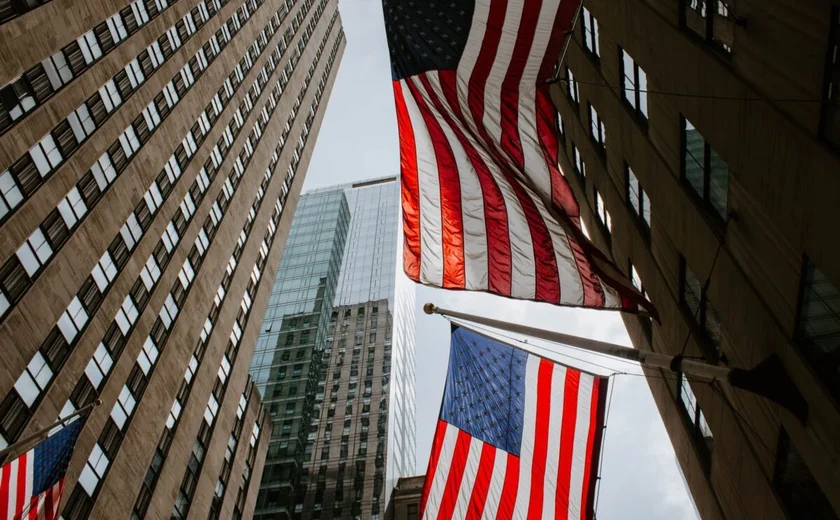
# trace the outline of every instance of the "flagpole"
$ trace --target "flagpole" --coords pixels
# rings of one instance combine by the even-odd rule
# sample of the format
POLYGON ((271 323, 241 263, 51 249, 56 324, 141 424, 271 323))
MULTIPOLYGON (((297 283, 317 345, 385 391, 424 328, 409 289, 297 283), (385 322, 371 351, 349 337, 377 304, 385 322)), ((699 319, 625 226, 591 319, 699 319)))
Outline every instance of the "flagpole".
POLYGON ((542 329, 441 308, 427 302, 424 306, 425 314, 436 314, 464 320, 511 332, 562 344, 639 363, 649 367, 666 369, 692 376, 713 380, 728 381, 733 369, 723 366, 714 365, 699 361, 632 348, 620 345, 542 329))
POLYGON ((669 355, 631 348, 620 345, 503 321, 438 307, 431 303, 425 303, 424 308, 425 314, 434 314, 484 325, 490 327, 566 345, 584 350, 640 363, 647 367, 663 369, 703 379, 710 382, 720 381, 764 397, 782 406, 790 412, 803 424, 807 421, 808 411, 808 404, 786 371, 778 356, 772 355, 750 370, 716 365, 693 359, 687 359, 682 354, 669 355))
POLYGON ((26 451, 19 449, 28 445, 35 441, 40 441, 47 437, 49 433, 53 428, 63 425, 72 419, 86 413, 102 403, 101 398, 96 400, 64 418, 61 418, 49 426, 41 429, 27 437, 11 445, 0 451, 0 460, 4 460, 9 454, 15 454, 15 458, 26 451))

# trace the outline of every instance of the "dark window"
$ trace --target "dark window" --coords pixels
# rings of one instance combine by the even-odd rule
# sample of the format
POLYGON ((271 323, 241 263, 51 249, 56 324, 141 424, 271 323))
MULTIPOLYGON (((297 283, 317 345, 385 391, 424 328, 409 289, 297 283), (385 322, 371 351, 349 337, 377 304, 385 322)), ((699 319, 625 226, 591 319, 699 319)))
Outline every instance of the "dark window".
POLYGON ((805 520, 818 519, 825 520, 838 519, 837 515, 804 460, 796 450, 787 432, 783 428, 780 433, 773 483, 775 488, 785 507, 788 518, 792 520, 805 520))
POLYGON ((627 190, 626 194, 627 200, 633 212, 637 216, 637 221, 641 224, 646 236, 649 237, 651 224, 651 210, 650 201, 647 193, 646 193, 629 165, 625 165, 627 190))
POLYGON ((584 48, 590 56, 596 59, 600 59, 599 34, 599 26, 597 20, 586 7, 582 7, 581 18, 584 48))
POLYGON ((619 48, 622 83, 621 96, 624 101, 643 122, 647 122, 648 116, 647 87, 647 77, 644 71, 623 48, 619 48))
MULTIPOLYGON (((635 288, 644 296, 647 297, 647 294, 644 285, 638 272, 632 262, 632 260, 628 260, 628 275, 635 288)), ((649 342, 652 338, 652 321, 650 317, 644 316, 638 316, 644 333, 649 342)))
POLYGON ((572 103, 576 110, 578 109, 580 97, 579 92, 579 85, 572 72, 569 67, 566 67, 566 73, 567 93, 572 103))
POLYGON ((682 117, 682 176, 700 200, 713 211, 716 216, 725 221, 727 217, 729 174, 728 166, 695 127, 686 119, 682 117))
POLYGON ((680 270, 680 297, 682 306, 692 317, 695 322, 704 332, 704 339, 712 344, 715 350, 719 352, 721 344, 721 326, 717 312, 712 305, 704 288, 700 281, 688 266, 685 258, 681 257, 680 270))
POLYGON ((731 54, 734 44, 736 20, 735 11, 736 0, 682 0, 681 19, 682 25, 727 54, 731 54))
POLYGON ((796 331, 796 342, 823 382, 836 397, 840 398, 840 291, 828 278, 825 273, 806 260, 804 267, 796 331))
POLYGON ((711 462, 711 457, 714 441, 712 432, 700 407, 691 386, 681 372, 678 377, 678 398, 681 406, 680 406, 689 427, 691 435, 707 474, 710 470, 711 462))
POLYGON ((823 90, 824 103, 820 123, 820 134, 826 141, 836 148, 840 148, 840 7, 834 6, 831 12, 831 18, 826 56, 825 75, 823 90))
POLYGON ((573 158, 572 162, 574 171, 578 175, 580 180, 583 185, 585 185, 586 176, 585 169, 585 164, 583 159, 576 145, 572 142, 572 152, 573 158))
POLYGON ((605 144, 606 136, 605 126, 601 118, 591 103, 588 104, 590 123, 590 135, 596 143, 596 147, 602 154, 606 152, 605 144))
POLYGON ((611 233, 612 227, 611 217, 609 212, 606 207, 604 200, 597 188, 593 188, 595 194, 597 217, 599 222, 608 239, 609 239, 611 233))

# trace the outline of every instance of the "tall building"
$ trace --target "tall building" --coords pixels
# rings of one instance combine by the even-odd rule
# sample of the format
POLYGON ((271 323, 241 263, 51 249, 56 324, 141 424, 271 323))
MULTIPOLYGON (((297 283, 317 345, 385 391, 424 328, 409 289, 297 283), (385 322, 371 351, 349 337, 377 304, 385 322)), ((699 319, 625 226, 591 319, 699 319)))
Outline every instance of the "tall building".
POLYGON ((350 214, 344 192, 337 190, 322 193, 303 195, 300 199, 268 304, 250 371, 259 388, 273 426, 262 484, 258 498, 256 518, 291 518, 299 498, 304 463, 312 448, 308 438, 320 380, 328 359, 324 359, 327 343, 327 324, 331 313, 346 240, 350 214))
POLYGON ((345 42, 335 0, 151 0, 90 2, 59 0, 4 3, 0 8, 0 45, 5 53, 0 68, 0 98, 0 342, 4 351, 0 377, 0 446, 5 447, 73 412, 101 399, 87 419, 71 461, 64 492, 63 518, 248 518, 252 514, 271 427, 247 372, 260 324, 274 276, 345 42))
POLYGON ((583 218, 595 241, 651 299, 661 315, 661 324, 632 316, 623 317, 636 348, 703 358, 709 362, 749 368, 776 353, 810 409, 804 425, 785 409, 755 395, 646 369, 649 384, 697 507, 703 519, 761 518, 765 519, 840 518, 840 316, 840 252, 835 237, 840 215, 840 151, 838 79, 840 75, 840 9, 836 2, 684 0, 586 0, 563 66, 550 90, 558 111, 562 145, 559 162, 582 205, 583 218))
POLYGON ((281 286, 276 284, 271 298, 279 305, 265 321, 252 373, 259 382, 266 378, 266 403, 271 386, 279 387, 278 406, 270 405, 274 427, 266 465, 276 469, 265 473, 255 518, 382 518, 395 479, 414 472, 414 287, 402 276, 398 276, 399 182, 391 177, 310 191, 302 198, 302 207, 311 208, 295 217, 288 249, 301 252, 288 260, 296 265, 319 266, 327 256, 342 258, 337 280, 331 276, 335 266, 330 262, 330 275, 316 280, 318 274, 291 273, 282 261, 278 279, 288 280, 281 286), (330 303, 324 298, 317 323, 309 319, 311 346, 301 347, 281 333, 273 336, 266 326, 298 319, 302 305, 317 281, 325 287, 324 295, 335 293, 330 303), (333 224, 344 222, 345 239, 329 239, 333 224), (342 215, 348 209, 350 218, 346 222, 342 215))

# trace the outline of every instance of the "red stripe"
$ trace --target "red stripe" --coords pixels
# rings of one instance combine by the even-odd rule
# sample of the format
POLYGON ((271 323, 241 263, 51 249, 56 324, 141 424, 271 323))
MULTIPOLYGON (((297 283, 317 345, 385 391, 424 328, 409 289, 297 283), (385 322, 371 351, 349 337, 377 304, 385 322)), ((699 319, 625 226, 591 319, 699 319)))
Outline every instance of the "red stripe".
MULTIPOLYGON (((576 268, 579 275, 584 297, 583 305, 587 307, 604 307, 606 299, 601 286, 600 281, 596 275, 590 260, 584 252, 579 242, 568 232, 566 236, 568 244, 573 254, 576 264, 576 268)), ((581 231, 579 234, 582 240, 586 240, 581 231)))
MULTIPOLYGON (((546 87, 538 87, 536 100, 537 112, 537 125, 538 137, 542 153, 550 170, 551 186, 551 201, 566 214, 559 217, 567 216, 572 217, 579 216, 579 206, 571 187, 559 167, 559 145, 556 126, 556 109, 551 99, 546 87)), ((574 224, 573 220, 568 220, 574 224)))
POLYGON ((0 478, 0 518, 5 519, 9 517, 9 506, 11 473, 10 462, 2 467, 2 475, 0 478))
POLYGON ((419 514, 419 518, 423 518, 424 512, 430 491, 431 486, 434 480, 435 474, 438 464, 448 424, 442 420, 438 420, 430 455, 429 463, 426 474, 423 488, 419 514))
POLYGON ((51 492, 51 488, 40 494, 30 498, 29 502, 29 506, 27 515, 30 520, 37 520, 39 512, 38 504, 43 494, 44 495, 49 495, 51 492))
POLYGON ((515 44, 507 72, 502 82, 501 91, 500 122, 502 131, 501 140, 501 147, 519 169, 524 168, 524 156, 520 137, 518 120, 520 104, 519 97, 519 88, 532 46, 538 22, 542 1, 538 0, 524 2, 515 44))
POLYGON ((16 490, 17 494, 15 508, 15 515, 21 515, 29 501, 29 497, 26 496, 27 466, 27 461, 29 454, 28 452, 22 455, 18 458, 17 477, 17 486, 16 490))
POLYGON ((531 477, 530 496, 527 520, 539 520, 543 517, 544 487, 547 460, 552 378, 554 363, 545 359, 541 359, 538 370, 537 387, 536 419, 533 458, 531 468, 531 477))
POLYGON ((520 461, 519 457, 511 454, 507 454, 507 462, 504 481, 496 518, 498 520, 510 520, 513 516, 518 488, 519 479, 520 461))
POLYGON ((403 255, 404 271, 408 277, 415 281, 419 281, 420 269, 420 213, 419 190, 417 161, 415 137, 400 81, 392 81, 393 85, 400 143, 401 194, 403 217, 404 247, 403 255))
MULTIPOLYGON (((487 257, 488 291, 510 297, 511 289, 511 272, 512 268, 508 219, 505 202, 500 190, 483 159, 468 139, 461 124, 452 119, 435 92, 431 89, 427 78, 421 78, 433 104, 445 122, 453 131, 467 155, 476 173, 482 190, 488 252, 487 257)), ((439 71, 439 80, 449 107, 458 107, 455 71, 439 71)))
MULTIPOLYGON (((438 169, 440 192, 440 204, 442 228, 443 288, 465 288, 464 237, 462 214, 460 180, 458 168, 453 151, 438 118, 426 103, 422 95, 418 95, 417 89, 410 78, 405 81, 409 86, 429 132, 435 154, 438 169)), ((428 93, 431 91, 426 74, 421 74, 417 77, 424 85, 428 93)))
POLYGON ((460 488, 468 457, 470 445, 472 437, 466 432, 459 429, 457 438, 449 471, 444 489, 438 514, 438 519, 447 520, 451 519, 456 505, 460 488))
POLYGON ((493 445, 485 443, 483 445, 473 489, 467 510, 466 518, 481 518, 483 513, 490 484, 492 477, 497 449, 493 445))
POLYGON ((573 456, 574 440, 578 403, 578 396, 580 372, 567 368, 564 393, 563 413, 560 444, 560 451, 557 480, 555 506, 555 520, 568 520, 569 498, 571 470, 573 456))
POLYGON ((601 426, 598 419, 599 405, 599 396, 600 384, 603 380, 600 378, 596 378, 593 385, 590 406, 590 417, 589 430, 587 438, 586 459, 582 484, 582 490, 580 516, 580 520, 588 520, 588 503, 592 499, 590 483, 592 469, 596 466, 599 453, 595 453, 594 445, 596 432, 601 426))

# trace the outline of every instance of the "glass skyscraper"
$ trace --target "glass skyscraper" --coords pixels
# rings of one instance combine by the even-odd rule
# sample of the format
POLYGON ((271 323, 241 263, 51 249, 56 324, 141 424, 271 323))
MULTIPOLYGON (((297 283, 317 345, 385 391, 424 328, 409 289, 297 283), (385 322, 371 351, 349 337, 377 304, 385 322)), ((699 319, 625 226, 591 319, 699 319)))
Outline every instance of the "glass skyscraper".
POLYGON ((399 181, 395 176, 316 190, 304 195, 292 227, 287 255, 299 250, 302 265, 317 264, 316 256, 327 251, 326 245, 312 236, 323 231, 310 228, 315 220, 306 220, 305 215, 317 214, 318 222, 344 222, 337 214, 341 209, 325 201, 343 200, 350 220, 345 223, 346 239, 340 244, 335 240, 329 256, 342 255, 340 271, 330 262, 329 276, 324 281, 311 279, 308 287, 323 287, 322 306, 317 314, 304 308, 305 294, 296 283, 286 284, 278 281, 299 278, 283 271, 291 267, 283 257, 252 370, 275 422, 256 518, 382 518, 395 479, 415 472, 414 373, 414 288, 399 269, 399 181), (309 326, 315 330, 312 356, 296 363, 296 339, 289 340, 282 325, 279 334, 273 331, 278 320, 296 319, 299 313, 310 312, 309 326), (288 396, 290 371, 308 381, 305 387, 298 383, 295 396, 288 396), (294 507, 278 505, 294 494, 294 507), (292 408, 291 402, 311 401, 312 405, 292 408), (284 416, 301 413, 299 422, 284 416), (296 435, 294 455, 288 451, 296 435), (306 434, 302 428, 308 419, 306 434))
POLYGON ((315 403, 316 389, 323 370, 327 320, 330 316, 348 229, 349 213, 346 199, 341 190, 301 196, 271 293, 250 371, 264 399, 273 427, 254 518, 292 518, 303 473, 309 429, 315 403))

